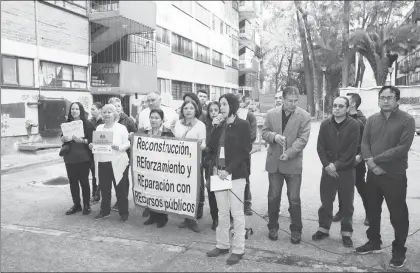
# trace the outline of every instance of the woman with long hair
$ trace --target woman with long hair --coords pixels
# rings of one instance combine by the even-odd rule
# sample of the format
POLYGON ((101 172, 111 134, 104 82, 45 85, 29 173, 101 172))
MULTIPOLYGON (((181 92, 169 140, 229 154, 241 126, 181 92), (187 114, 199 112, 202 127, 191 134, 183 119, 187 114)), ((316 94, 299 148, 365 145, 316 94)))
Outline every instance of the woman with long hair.
MULTIPOLYGON (((203 151, 206 147, 206 129, 205 124, 198 119, 200 115, 199 106, 192 100, 190 101, 184 101, 181 107, 181 119, 176 121, 173 131, 175 137, 180 138, 193 139, 197 139, 200 145, 200 149, 203 151)), ((187 227, 195 232, 201 232, 200 228, 198 226, 197 221, 185 218, 183 222, 179 226, 179 228, 185 228, 187 227)))
MULTIPOLYGON (((152 136, 175 137, 171 130, 163 125, 164 117, 164 112, 160 109, 151 109, 149 116, 151 128, 143 130, 142 133, 152 136)), ((160 213, 149 210, 149 219, 144 222, 144 225, 149 225, 157 223, 157 228, 161 228, 165 226, 168 220, 168 215, 165 213, 160 213)))
POLYGON ((88 146, 92 139, 93 126, 86 118, 86 113, 83 106, 79 101, 71 103, 68 115, 67 122, 81 120, 83 124, 84 138, 77 137, 73 135, 71 138, 66 136, 61 136, 61 142, 69 144, 70 150, 63 156, 69 181, 71 193, 73 201, 73 205, 66 213, 66 215, 70 215, 82 210, 79 184, 82 189, 83 203, 83 214, 85 215, 90 214, 91 210, 90 205, 90 195, 89 174, 90 164, 92 156, 88 146))
POLYGON ((217 204, 214 192, 210 192, 210 176, 213 175, 213 169, 214 165, 212 164, 211 157, 209 153, 209 147, 211 135, 214 129, 213 120, 216 119, 220 111, 220 104, 216 101, 211 101, 208 105, 207 109, 206 122, 206 148, 203 152, 203 159, 204 157, 203 163, 206 182, 207 191, 211 217, 213 222, 211 228, 212 230, 216 230, 218 223, 218 211, 217 204))
POLYGON ((230 222, 229 219, 229 211, 233 216, 234 234, 232 245, 232 253, 226 263, 230 265, 238 263, 242 258, 245 248, 245 226, 244 205, 239 198, 243 196, 246 180, 249 175, 247 164, 247 159, 251 150, 251 130, 248 122, 237 117, 237 111, 239 107, 239 99, 233 94, 229 93, 223 95, 219 98, 220 108, 220 112, 223 116, 224 120, 219 124, 213 123, 218 126, 213 130, 209 144, 209 152, 211 155, 214 166, 214 171, 222 181, 231 176, 232 186, 231 190, 223 190, 215 192, 217 203, 219 224, 216 230, 216 239, 217 243, 215 249, 207 253, 207 257, 216 257, 228 253, 231 245, 229 237, 230 222))
MULTIPOLYGON (((110 215, 111 207, 111 196, 112 184, 114 183, 118 205, 118 211, 121 218, 121 222, 127 221, 129 216, 128 205, 128 186, 123 180, 123 174, 129 164, 129 160, 126 151, 130 146, 128 129, 117 121, 120 117, 115 106, 111 104, 106 104, 102 109, 102 116, 105 123, 98 126, 96 131, 107 131, 113 133, 112 154, 95 154, 95 164, 97 164, 98 175, 100 183, 100 189, 102 197, 100 213, 94 218, 97 220, 105 218, 110 215)), ((91 150, 94 145, 90 145, 91 150)))
MULTIPOLYGON (((91 107, 91 119, 89 120, 92 124, 93 125, 95 130, 96 130, 97 126, 104 123, 102 119, 101 112, 103 105, 101 102, 94 102, 91 107)), ((99 186, 97 182, 95 171, 95 166, 93 154, 92 154, 90 170, 92 175, 92 197, 91 201, 94 202, 99 202, 100 200, 100 193, 99 186)))

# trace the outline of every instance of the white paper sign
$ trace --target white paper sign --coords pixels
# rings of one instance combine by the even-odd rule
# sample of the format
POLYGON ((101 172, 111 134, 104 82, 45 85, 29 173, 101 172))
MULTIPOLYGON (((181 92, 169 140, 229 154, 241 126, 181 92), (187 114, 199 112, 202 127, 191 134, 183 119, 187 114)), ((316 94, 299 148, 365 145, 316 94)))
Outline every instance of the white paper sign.
POLYGON ((228 176, 226 179, 222 180, 220 179, 218 175, 214 175, 210 177, 210 190, 212 191, 216 191, 227 190, 232 189, 232 183, 231 176, 228 176))
POLYGON ((219 157, 220 159, 224 159, 225 158, 225 154, 224 147, 220 147, 220 153, 219 157))
POLYGON ((76 121, 75 121, 64 123, 61 124, 61 127, 63 135, 64 136, 71 138, 73 135, 77 137, 81 138, 85 137, 83 128, 83 124, 82 120, 78 120, 76 121))
POLYGON ((242 119, 245 120, 247 119, 248 109, 244 108, 239 108, 237 112, 237 116, 242 119))
POLYGON ((170 213, 180 215, 187 218, 194 219, 196 218, 200 185, 200 165, 201 153, 197 140, 191 140, 176 138, 153 137, 148 135, 134 134, 132 144, 132 157, 131 166, 133 178, 133 197, 135 204, 142 207, 146 207, 157 212, 170 213))
POLYGON ((92 142, 93 146, 92 153, 97 154, 112 154, 113 135, 113 131, 94 131, 93 134, 92 142))

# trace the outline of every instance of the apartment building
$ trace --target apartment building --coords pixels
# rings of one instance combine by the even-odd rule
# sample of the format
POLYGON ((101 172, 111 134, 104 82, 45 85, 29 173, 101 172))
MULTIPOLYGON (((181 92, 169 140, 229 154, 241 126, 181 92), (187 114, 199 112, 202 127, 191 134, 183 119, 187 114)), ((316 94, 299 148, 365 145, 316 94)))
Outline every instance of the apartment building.
POLYGON ((92 99, 88 89, 89 85, 88 69, 89 59, 89 23, 87 15, 87 1, 1 1, 1 138, 1 154, 17 152, 18 146, 31 141, 39 141, 43 143, 59 143, 60 124, 65 120, 66 112, 70 101, 79 101, 86 107, 90 106, 92 99))
MULTIPOLYGON (((395 67, 395 85, 409 86, 414 85, 420 85, 420 45, 415 46, 417 47, 411 49, 406 56, 399 56, 397 63, 395 67)), ((419 3, 415 3, 413 7, 407 14, 400 25, 412 24, 420 26, 420 7, 419 3)))

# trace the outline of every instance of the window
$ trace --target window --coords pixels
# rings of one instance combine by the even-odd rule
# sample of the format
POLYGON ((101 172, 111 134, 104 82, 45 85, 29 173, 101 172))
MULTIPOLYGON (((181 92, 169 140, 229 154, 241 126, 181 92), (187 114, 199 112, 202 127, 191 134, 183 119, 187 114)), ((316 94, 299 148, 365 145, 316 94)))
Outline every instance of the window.
POLYGON ((169 30, 166 29, 159 26, 157 26, 156 33, 156 41, 167 45, 170 45, 170 35, 169 30))
POLYGON ((170 81, 169 79, 157 78, 157 89, 158 93, 163 94, 168 93, 166 94, 170 94, 170 81))
POLYGON ((2 56, 2 84, 14 85, 27 86, 34 86, 34 67, 33 60, 16 57, 2 56))
POLYGON ((172 52, 180 54, 184 56, 192 58, 193 56, 192 45, 192 41, 177 34, 173 33, 172 34, 172 52))
POLYGON ((224 32, 224 25, 223 21, 220 21, 220 34, 222 34, 223 36, 224 32))
POLYGON ((198 90, 205 90, 207 93, 208 96, 210 93, 210 86, 208 85, 200 84, 196 83, 195 86, 195 90, 197 94, 198 90))
POLYGON ((227 66, 231 67, 232 65, 232 61, 230 57, 226 55, 224 55, 224 62, 225 66, 227 66))
POLYGON ((87 88, 87 67, 82 67, 70 65, 40 61, 40 72, 42 75, 42 79, 39 85, 46 87, 57 87, 72 88, 83 89, 87 88))
POLYGON ((210 27, 211 17, 211 15, 209 11, 196 2, 195 16, 197 20, 204 24, 205 25, 209 27, 210 27))
POLYGON ((223 61, 223 54, 220 53, 214 50, 213 51, 213 65, 219 67, 224 68, 223 61))
POLYGON ((216 33, 220 33, 223 34, 223 23, 217 16, 213 15, 212 28, 216 33))
POLYGON ((182 100, 182 98, 185 93, 192 92, 192 83, 173 80, 172 81, 172 96, 174 100, 182 100))
POLYGON ((221 87, 213 86, 211 96, 211 100, 217 100, 220 96, 224 94, 224 87, 221 87))
POLYGON ((231 46, 232 52, 238 52, 239 50, 239 43, 237 39, 233 38, 231 38, 231 46))
POLYGON ((232 58, 232 67, 236 69, 238 69, 238 61, 237 60, 232 58))
POLYGON ((196 60, 210 64, 210 49, 204 46, 197 43, 196 44, 196 60))

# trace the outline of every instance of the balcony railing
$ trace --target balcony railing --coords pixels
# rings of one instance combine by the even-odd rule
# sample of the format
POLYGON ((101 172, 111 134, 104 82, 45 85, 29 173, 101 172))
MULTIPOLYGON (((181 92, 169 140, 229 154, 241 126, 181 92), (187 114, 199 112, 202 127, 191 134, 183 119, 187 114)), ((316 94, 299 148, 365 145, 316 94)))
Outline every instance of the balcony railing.
POLYGON ((119 1, 111 0, 101 0, 99 1, 91 1, 90 11, 93 12, 100 12, 115 11, 119 10, 119 1))

